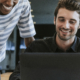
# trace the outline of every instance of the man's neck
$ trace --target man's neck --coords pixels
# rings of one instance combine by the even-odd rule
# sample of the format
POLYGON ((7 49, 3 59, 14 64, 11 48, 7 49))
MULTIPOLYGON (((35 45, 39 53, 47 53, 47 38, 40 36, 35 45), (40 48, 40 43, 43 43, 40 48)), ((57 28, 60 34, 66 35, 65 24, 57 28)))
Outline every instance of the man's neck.
POLYGON ((56 37, 56 43, 60 49, 64 50, 65 51, 69 48, 70 48, 74 41, 75 35, 74 37, 70 39, 65 41, 60 39, 57 35, 56 37))

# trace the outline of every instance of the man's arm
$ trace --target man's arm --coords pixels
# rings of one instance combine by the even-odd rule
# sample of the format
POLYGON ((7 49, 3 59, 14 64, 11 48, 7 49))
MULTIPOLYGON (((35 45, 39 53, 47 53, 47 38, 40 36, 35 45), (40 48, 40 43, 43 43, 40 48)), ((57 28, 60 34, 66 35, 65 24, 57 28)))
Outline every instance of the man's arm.
POLYGON ((30 4, 28 0, 23 0, 23 6, 22 13, 19 20, 17 25, 18 25, 19 30, 20 34, 20 37, 24 38, 25 43, 26 47, 33 41, 34 41, 34 37, 32 37, 36 34, 33 21, 31 14, 31 8, 30 4))
POLYGON ((24 38, 24 40, 26 47, 33 41, 35 40, 34 37, 30 37, 28 38, 24 38))

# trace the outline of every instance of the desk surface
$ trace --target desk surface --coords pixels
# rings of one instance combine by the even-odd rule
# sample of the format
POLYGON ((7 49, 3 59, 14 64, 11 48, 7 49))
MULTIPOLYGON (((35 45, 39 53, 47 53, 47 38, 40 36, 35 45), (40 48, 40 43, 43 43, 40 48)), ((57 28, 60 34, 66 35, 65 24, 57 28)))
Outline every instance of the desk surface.
POLYGON ((6 72, 8 73, 1 74, 1 80, 9 80, 9 76, 13 73, 11 72, 6 72))

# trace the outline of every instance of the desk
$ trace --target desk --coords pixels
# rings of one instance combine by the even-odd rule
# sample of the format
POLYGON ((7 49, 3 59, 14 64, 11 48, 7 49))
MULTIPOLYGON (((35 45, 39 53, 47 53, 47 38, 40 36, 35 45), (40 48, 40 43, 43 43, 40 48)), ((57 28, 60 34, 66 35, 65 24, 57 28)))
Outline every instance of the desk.
POLYGON ((6 72, 8 73, 1 74, 1 80, 9 80, 9 76, 13 73, 11 72, 6 72))

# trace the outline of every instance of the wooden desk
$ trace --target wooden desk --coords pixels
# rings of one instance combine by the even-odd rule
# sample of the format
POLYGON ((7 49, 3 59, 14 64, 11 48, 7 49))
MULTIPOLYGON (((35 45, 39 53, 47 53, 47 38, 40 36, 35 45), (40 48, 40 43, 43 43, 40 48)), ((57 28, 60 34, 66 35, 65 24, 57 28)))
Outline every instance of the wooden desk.
POLYGON ((1 74, 1 80, 9 80, 9 76, 13 73, 11 72, 6 72, 8 73, 1 74))

